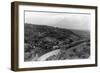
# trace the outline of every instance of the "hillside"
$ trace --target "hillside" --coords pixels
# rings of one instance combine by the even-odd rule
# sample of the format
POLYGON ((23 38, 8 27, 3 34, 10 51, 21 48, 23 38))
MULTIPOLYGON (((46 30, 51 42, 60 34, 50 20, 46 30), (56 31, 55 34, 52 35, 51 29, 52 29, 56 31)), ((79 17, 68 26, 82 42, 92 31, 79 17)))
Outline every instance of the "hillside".
MULTIPOLYGON (((25 24, 24 27, 25 31, 24 29, 24 44, 25 42, 24 46, 25 52, 24 50, 25 54, 24 52, 25 55, 24 60, 27 61, 35 60, 45 54, 50 52, 51 51, 58 49, 60 49, 60 54, 56 57, 56 61, 57 60, 69 59, 71 58, 67 56, 68 54, 68 50, 75 46, 80 44, 81 43, 85 43, 85 45, 89 44, 89 38, 83 37, 75 33, 70 30, 61 28, 55 27, 44 25, 29 24, 25 24), (60 58, 58 59, 58 56, 62 58, 60 58), (62 57, 61 54, 62 54, 64 55, 62 57), (66 53, 64 54, 62 53, 66 53)), ((89 52, 85 52, 87 53, 83 53, 87 55, 88 53, 88 56, 84 57, 86 58, 90 55, 89 54, 89 52)), ((84 49, 88 51, 90 50, 90 48, 87 48, 88 47, 90 46, 86 46, 86 48, 88 49, 84 49)), ((49 57, 51 58, 46 60, 54 60, 54 58, 53 57, 49 57)), ((82 53, 84 51, 83 48, 80 52, 82 53)), ((78 45, 78 49, 75 50, 79 50, 81 46, 79 47, 78 45)), ((70 54, 72 54, 72 51, 70 51, 70 54)), ((79 58, 81 57, 76 57, 79 58)))

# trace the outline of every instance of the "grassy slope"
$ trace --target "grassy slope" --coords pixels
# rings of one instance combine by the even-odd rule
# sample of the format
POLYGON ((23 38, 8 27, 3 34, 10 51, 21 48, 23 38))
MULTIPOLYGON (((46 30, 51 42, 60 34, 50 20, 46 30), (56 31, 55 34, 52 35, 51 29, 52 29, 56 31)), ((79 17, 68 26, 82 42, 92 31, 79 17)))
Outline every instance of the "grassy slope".
MULTIPOLYGON (((50 51, 57 49, 62 49, 62 51, 65 51, 69 48, 71 47, 69 45, 74 42, 76 44, 75 42, 80 40, 85 39, 90 39, 86 37, 87 35, 88 37, 87 33, 86 33, 85 38, 83 36, 83 34, 82 36, 80 32, 82 31, 75 31, 74 34, 71 30, 65 29, 63 29, 55 27, 43 25, 27 24, 26 23, 24 27, 25 31, 24 29, 24 33, 25 39, 24 37, 25 42, 24 40, 25 44, 25 59, 26 61, 30 60, 36 56, 37 53, 39 57, 40 56, 50 51), (78 32, 78 34, 75 33, 78 32)), ((67 55, 66 57, 68 57, 67 55)))

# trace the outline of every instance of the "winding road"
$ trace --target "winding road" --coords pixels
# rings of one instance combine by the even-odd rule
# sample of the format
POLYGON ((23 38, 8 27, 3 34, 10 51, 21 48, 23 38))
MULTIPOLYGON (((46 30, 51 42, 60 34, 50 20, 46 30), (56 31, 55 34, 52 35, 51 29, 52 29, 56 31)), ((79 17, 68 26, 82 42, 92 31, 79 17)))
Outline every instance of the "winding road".
MULTIPOLYGON (((51 51, 43 55, 38 58, 37 57, 37 61, 45 61, 48 57, 59 54, 59 53, 61 49, 57 49, 52 51, 51 51)), ((85 41, 87 40, 79 40, 81 41, 73 42, 70 47, 70 48, 67 49, 67 53, 68 52, 72 51, 70 50, 76 48, 79 46, 86 44, 85 41)))
POLYGON ((39 61, 44 61, 49 57, 55 55, 57 55, 60 51, 60 49, 55 49, 57 50, 54 50, 43 55, 36 60, 39 61))

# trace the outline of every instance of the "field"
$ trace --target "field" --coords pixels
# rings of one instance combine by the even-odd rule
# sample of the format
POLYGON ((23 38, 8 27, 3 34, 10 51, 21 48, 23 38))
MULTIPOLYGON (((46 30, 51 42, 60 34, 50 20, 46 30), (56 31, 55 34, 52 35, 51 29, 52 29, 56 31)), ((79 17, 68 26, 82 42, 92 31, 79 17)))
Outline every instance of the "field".
POLYGON ((24 61, 40 61, 55 60, 59 60, 76 59, 84 59, 89 58, 90 54, 90 35, 88 31, 74 30, 70 29, 60 28, 51 26, 43 25, 29 24, 25 23, 27 24, 24 24, 24 61))

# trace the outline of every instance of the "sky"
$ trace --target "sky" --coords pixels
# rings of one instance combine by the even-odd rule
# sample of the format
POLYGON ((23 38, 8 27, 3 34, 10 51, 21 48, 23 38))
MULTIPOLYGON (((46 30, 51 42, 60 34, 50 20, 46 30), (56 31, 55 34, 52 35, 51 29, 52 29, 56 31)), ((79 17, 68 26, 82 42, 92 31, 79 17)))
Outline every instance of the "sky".
POLYGON ((90 14, 86 14, 72 13, 57 13, 43 12, 39 12, 29 11, 25 11, 25 23, 28 23, 40 25, 47 25, 57 27, 70 29, 74 29, 75 31, 75 29, 80 30, 85 30, 90 31, 90 23, 91 25, 90 21, 90 17, 91 15, 90 14))

